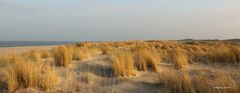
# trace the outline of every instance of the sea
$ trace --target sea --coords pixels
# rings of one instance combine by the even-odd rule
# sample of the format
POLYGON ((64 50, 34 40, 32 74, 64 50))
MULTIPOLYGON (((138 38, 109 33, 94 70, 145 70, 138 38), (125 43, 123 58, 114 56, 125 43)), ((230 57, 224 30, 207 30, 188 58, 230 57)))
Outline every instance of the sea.
POLYGON ((12 47, 27 46, 40 46, 55 45, 59 45, 70 44, 79 43, 76 41, 0 41, 0 47, 12 47))

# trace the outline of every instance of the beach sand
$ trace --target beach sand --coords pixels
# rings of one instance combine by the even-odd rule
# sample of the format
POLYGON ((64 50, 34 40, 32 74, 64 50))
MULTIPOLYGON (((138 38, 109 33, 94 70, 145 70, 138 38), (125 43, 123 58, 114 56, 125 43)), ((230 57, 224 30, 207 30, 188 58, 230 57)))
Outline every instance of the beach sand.
POLYGON ((20 53, 25 52, 31 50, 36 50, 34 49, 41 50, 48 50, 54 48, 52 47, 56 47, 54 45, 52 46, 28 46, 14 47, 0 47, 0 56, 2 56, 14 53, 20 53))

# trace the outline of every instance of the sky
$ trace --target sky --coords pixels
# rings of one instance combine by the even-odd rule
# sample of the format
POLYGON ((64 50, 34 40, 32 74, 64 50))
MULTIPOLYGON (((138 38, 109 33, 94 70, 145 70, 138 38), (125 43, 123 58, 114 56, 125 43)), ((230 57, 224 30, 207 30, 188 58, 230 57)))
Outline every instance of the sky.
POLYGON ((219 39, 240 38, 240 0, 0 0, 0 40, 6 41, 102 41, 125 40, 148 40, 150 39, 165 40, 190 39, 219 39))

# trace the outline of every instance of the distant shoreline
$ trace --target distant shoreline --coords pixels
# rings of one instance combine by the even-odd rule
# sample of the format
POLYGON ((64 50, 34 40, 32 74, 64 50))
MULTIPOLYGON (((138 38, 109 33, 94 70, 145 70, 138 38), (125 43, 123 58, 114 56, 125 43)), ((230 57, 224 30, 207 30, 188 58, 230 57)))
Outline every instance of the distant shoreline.
POLYGON ((78 42, 76 41, 0 41, 0 48, 5 47, 18 47, 33 46, 47 46, 58 45, 73 44, 78 42))

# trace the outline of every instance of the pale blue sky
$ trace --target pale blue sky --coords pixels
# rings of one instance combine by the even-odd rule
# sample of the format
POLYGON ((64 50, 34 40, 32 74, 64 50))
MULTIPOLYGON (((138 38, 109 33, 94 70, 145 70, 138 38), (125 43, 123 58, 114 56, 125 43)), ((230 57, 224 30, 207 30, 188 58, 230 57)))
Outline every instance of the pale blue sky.
POLYGON ((37 40, 58 41, 65 40, 63 41, 95 40, 99 41, 114 40, 159 39, 182 39, 186 38, 201 39, 216 39, 239 38, 240 34, 240 0, 0 0, 0 40, 19 40, 26 41, 37 40))

